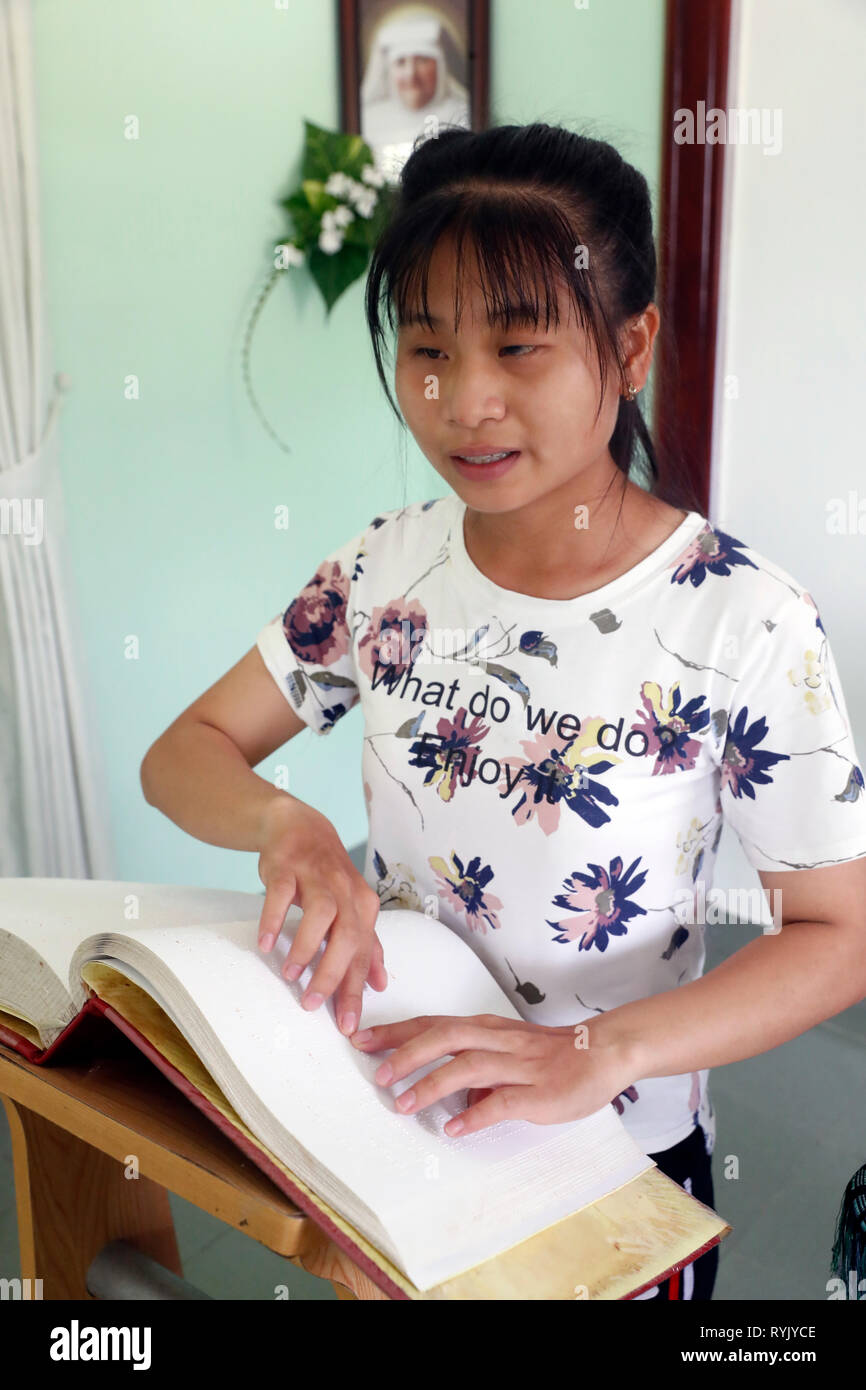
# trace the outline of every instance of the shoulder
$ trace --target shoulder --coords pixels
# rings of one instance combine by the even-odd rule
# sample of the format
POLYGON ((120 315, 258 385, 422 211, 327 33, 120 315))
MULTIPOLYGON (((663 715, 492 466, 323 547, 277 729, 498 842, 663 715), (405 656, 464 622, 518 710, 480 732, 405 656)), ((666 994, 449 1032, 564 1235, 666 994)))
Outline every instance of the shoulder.
POLYGON ((682 545, 672 553, 669 566, 671 588, 694 595, 694 609, 706 616, 708 608, 718 615, 756 615, 769 616, 783 608, 791 610, 793 601, 812 603, 805 586, 786 570, 754 547, 736 524, 729 527, 715 523, 697 511, 689 512, 651 496, 644 496, 636 506, 633 533, 640 536, 640 553, 649 554, 670 542, 680 528, 684 529, 682 545))
POLYGON ((815 606, 805 585, 782 566, 751 545, 738 528, 727 528, 702 517, 701 523, 688 540, 674 567, 673 582, 703 590, 707 599, 716 599, 746 613, 752 612, 766 618, 784 609, 790 611, 799 604, 815 606))
POLYGON ((770 699, 768 677, 779 677, 783 684, 807 682, 827 652, 828 642, 816 600, 799 578, 736 534, 706 520, 680 557, 679 582, 693 582, 697 587, 695 618, 700 631, 714 634, 710 640, 718 647, 719 664, 731 678, 743 683, 739 694, 747 687, 764 689, 770 699))
POLYGON ((679 644, 676 650, 689 652, 699 663, 723 673, 726 681, 761 675, 769 666, 783 662, 786 668, 812 651, 822 650, 826 639, 816 600, 801 579, 751 544, 738 525, 723 526, 694 511, 691 525, 685 527, 682 544, 674 547, 665 564, 667 598, 653 613, 669 644, 679 644))

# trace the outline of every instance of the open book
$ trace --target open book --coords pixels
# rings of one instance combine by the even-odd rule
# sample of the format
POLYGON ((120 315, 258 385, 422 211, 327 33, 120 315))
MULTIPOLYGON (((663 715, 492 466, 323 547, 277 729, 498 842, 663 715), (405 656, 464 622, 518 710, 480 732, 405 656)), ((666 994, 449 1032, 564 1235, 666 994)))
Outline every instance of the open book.
MULTIPOLYGON (((455 1139, 444 1133, 445 1122, 466 1107, 465 1090, 406 1117, 396 1110, 394 1098, 445 1059, 419 1069, 393 1089, 378 1086, 372 1077, 388 1053, 360 1053, 337 1029, 333 999, 309 1013, 299 1003, 324 947, 294 984, 279 975, 302 912, 290 907, 285 930, 268 956, 256 945, 263 895, 192 887, 92 880, 21 878, 0 880, 0 1042, 37 1062, 53 1059, 87 1008, 104 1012, 271 1177, 298 1177, 280 1184, 392 1297, 408 1296, 387 1274, 389 1263, 421 1292, 495 1257, 656 1167, 635 1143, 610 1105, 577 1122, 546 1125, 513 1120, 455 1139), (141 1024, 143 1001, 163 1023, 162 1033, 141 1024), (168 1064, 191 1051, 200 1067, 168 1064)), ((469 946, 440 923, 413 910, 380 911, 377 927, 390 983, 383 993, 365 988, 361 1028, 430 1013, 520 1016, 469 946)), ((717 1219, 710 1246, 729 1228, 717 1219)))

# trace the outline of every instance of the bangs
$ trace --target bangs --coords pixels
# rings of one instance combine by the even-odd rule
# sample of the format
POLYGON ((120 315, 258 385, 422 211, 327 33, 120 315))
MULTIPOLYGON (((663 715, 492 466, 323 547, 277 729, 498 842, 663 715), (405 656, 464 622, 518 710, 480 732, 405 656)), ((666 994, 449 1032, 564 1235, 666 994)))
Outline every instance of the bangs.
POLYGON ((387 235, 374 256, 367 285, 367 314, 381 380, 388 391, 380 361, 385 335, 379 312, 384 302, 390 331, 419 324, 435 332, 446 326, 431 316, 428 298, 429 267, 434 253, 441 241, 452 241, 456 253, 452 325, 456 335, 463 317, 463 290, 473 255, 489 326, 507 331, 514 327, 549 328, 560 324, 560 297, 564 289, 577 322, 593 345, 601 381, 599 412, 607 376, 607 345, 618 354, 593 264, 600 253, 578 234, 573 217, 568 216, 553 198, 528 189, 495 191, 474 186, 431 195, 406 210, 392 236, 387 235))

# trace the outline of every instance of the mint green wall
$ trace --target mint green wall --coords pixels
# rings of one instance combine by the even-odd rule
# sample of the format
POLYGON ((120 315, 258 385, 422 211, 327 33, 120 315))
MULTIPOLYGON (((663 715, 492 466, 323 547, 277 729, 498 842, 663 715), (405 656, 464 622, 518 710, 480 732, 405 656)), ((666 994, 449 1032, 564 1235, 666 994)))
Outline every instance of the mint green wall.
MULTIPOLYGON (((444 484, 407 434, 406 444, 379 388, 363 320, 361 281, 344 294, 326 327, 322 300, 303 270, 277 286, 258 325, 252 356, 253 383, 268 418, 294 451, 287 457, 265 436, 246 399, 239 368, 242 330, 268 270, 270 247, 286 228, 275 202, 297 183, 304 118, 333 129, 339 120, 336 6, 327 0, 291 0, 286 11, 269 0, 32 0, 46 302, 56 367, 71 379, 59 425, 68 553, 85 646, 82 662, 106 773, 116 877, 260 890, 255 857, 206 845, 185 834, 144 801, 139 784, 139 760, 172 718, 250 649, 261 626, 289 602, 323 556, 363 527, 376 512, 444 492, 444 484), (274 530, 274 507, 290 506, 290 531, 274 530), (132 633, 140 640, 140 659, 126 660, 124 641, 132 633), (124 399, 125 378, 140 378, 140 399, 124 399), (129 115, 141 122, 138 141, 123 138, 129 115)), ((587 10, 565 0, 491 0, 491 121, 557 121, 613 141, 658 189, 664 0, 591 0, 587 10)), ((287 763, 290 790, 328 815, 349 847, 367 836, 360 772, 362 721, 357 709, 324 739, 306 731, 257 769, 263 777, 287 763)))

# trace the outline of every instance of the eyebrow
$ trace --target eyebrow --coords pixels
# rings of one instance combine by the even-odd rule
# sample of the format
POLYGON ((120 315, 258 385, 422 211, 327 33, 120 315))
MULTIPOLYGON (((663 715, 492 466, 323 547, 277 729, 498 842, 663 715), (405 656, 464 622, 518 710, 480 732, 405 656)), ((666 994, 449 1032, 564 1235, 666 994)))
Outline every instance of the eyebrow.
MULTIPOLYGON (((489 322, 494 325, 508 321, 515 324, 536 326, 543 317, 540 305, 537 313, 535 307, 525 302, 518 302, 492 308, 488 315, 489 322)), ((417 326, 430 327, 435 331, 441 331, 445 326, 444 321, 435 315, 426 316, 418 311, 407 314, 399 323, 400 327, 409 328, 417 326)))

